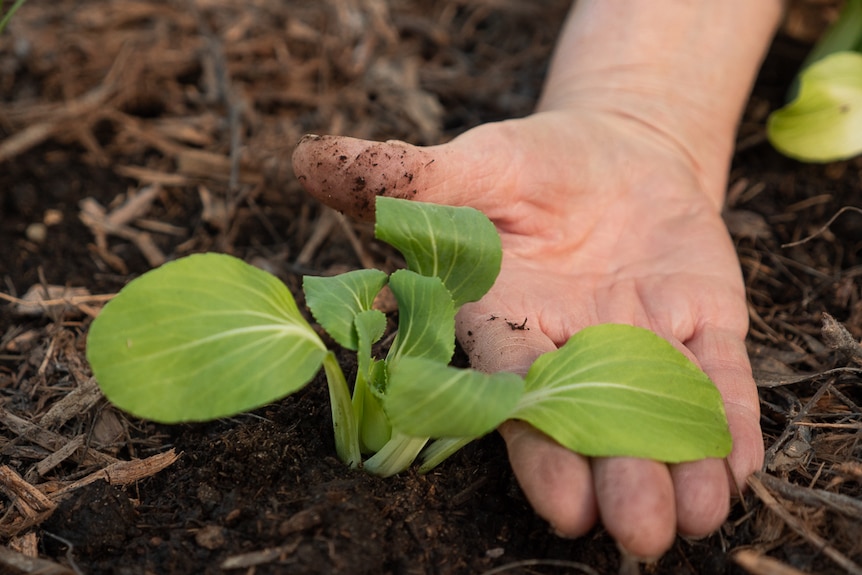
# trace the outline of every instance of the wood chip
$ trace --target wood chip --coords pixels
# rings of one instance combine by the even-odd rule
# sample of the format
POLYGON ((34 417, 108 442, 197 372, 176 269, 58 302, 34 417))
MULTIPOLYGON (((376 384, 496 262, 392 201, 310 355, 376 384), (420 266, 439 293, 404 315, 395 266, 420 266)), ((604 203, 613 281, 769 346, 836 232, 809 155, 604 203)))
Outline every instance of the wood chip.
POLYGON ((7 495, 17 509, 26 517, 34 517, 44 513, 54 511, 56 504, 35 487, 26 481, 10 467, 3 464, 0 468, 0 490, 7 495))
POLYGON ((99 480, 103 480, 112 485, 127 485, 156 474, 174 463, 179 457, 175 450, 171 450, 142 459, 127 461, 119 461, 108 466, 66 486, 54 493, 51 497, 56 500, 75 490, 99 480))
POLYGON ((6 547, 0 547, 0 572, 11 575, 78 575, 74 570, 54 562, 27 555, 6 547))
POLYGON ((826 556, 850 575, 862 575, 862 568, 848 557, 835 548, 825 539, 809 528, 804 521, 795 517, 769 490, 760 479, 762 473, 756 473, 748 479, 748 484, 760 500, 791 529, 807 541, 820 553, 826 556))
MULTIPOLYGON (((37 463, 35 467, 35 472, 39 478, 43 477, 58 465, 70 457, 80 448, 84 445, 85 435, 79 435, 69 441, 59 449, 37 463)), ((32 477, 28 476, 28 480, 35 481, 37 477, 32 477)))
POLYGON ((0 492, 4 493, 11 501, 14 508, 17 512, 13 514, 7 513, 0 518, 0 536, 7 537, 14 537, 29 528, 40 523, 49 517, 56 507, 55 503, 36 488, 22 478, 16 471, 4 464, 0 469, 0 492))
MULTIPOLYGON (((16 435, 53 452, 60 450, 68 443, 69 439, 61 435, 45 429, 20 417, 19 417, 0 407, 0 424, 5 426, 16 435)), ((75 455, 75 460, 84 465, 109 465, 117 463, 117 459, 111 456, 92 449, 87 449, 75 455)))
POLYGON ((104 397, 95 379, 91 377, 52 405, 50 409, 39 418, 38 422, 41 427, 51 429, 59 428, 68 421, 75 417, 86 413, 104 397))
POLYGON ((805 573, 752 549, 741 549, 733 554, 732 558, 735 562, 749 573, 753 575, 805 575, 805 573))
POLYGON ((85 288, 80 288, 55 285, 47 285, 35 284, 29 288, 22 298, 12 307, 13 312, 19 316, 34 317, 57 314, 70 316, 79 312, 74 303, 90 296, 90 292, 85 288))
POLYGON ((234 569, 245 569, 275 561, 282 557, 288 556, 295 552, 301 542, 299 540, 289 544, 234 556, 227 558, 221 565, 221 569, 227 570, 234 569))

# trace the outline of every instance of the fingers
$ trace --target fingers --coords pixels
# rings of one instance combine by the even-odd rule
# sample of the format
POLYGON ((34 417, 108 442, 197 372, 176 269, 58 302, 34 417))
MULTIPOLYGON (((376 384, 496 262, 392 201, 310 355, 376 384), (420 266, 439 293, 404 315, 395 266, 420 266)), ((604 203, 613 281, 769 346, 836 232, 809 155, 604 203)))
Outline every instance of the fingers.
MULTIPOLYGON (((585 534, 596 521, 597 511, 589 460, 561 446, 528 424, 518 421, 508 421, 498 428, 506 443, 512 469, 525 495, 536 512, 551 524, 557 533, 566 537, 575 537, 585 534)), ((543 353, 556 349, 555 344, 540 330, 527 328, 530 318, 522 325, 524 317, 508 318, 503 311, 490 312, 491 309, 506 309, 502 302, 494 302, 493 296, 476 304, 465 305, 459 313, 457 324, 459 339, 469 356, 473 367, 487 372, 510 371, 524 375, 535 359, 543 353)))
POLYGON ((621 458, 602 458, 593 460, 594 488, 603 525, 625 551, 642 560, 654 560, 670 548, 676 535, 676 506, 673 482, 667 466, 658 462, 641 459, 621 458))
POLYGON ((500 205, 488 199, 489 192, 497 193, 497 184, 511 164, 506 158, 513 152, 500 135, 510 133, 498 124, 489 124, 473 130, 445 145, 420 147, 398 141, 376 142, 340 136, 305 136, 296 147, 292 159, 295 176, 309 193, 327 205, 354 217, 367 220, 373 219, 375 197, 379 195, 453 205, 469 205, 486 212, 485 205, 500 205))
POLYGON ((737 488, 742 490, 748 477, 762 466, 764 455, 763 439, 759 423, 759 400, 742 334, 719 328, 702 328, 686 345, 697 357, 701 367, 714 382, 723 398, 730 431, 734 441, 732 451, 727 460, 737 488))
POLYGON ((675 500, 677 512, 677 530, 681 535, 698 538, 706 536, 718 529, 728 515, 730 506, 730 487, 723 459, 710 459, 674 465, 670 469, 676 495, 675 500))
POLYGON ((714 382, 722 395, 731 434, 734 443, 728 462, 732 477, 728 477, 725 461, 712 459, 673 466, 671 472, 676 492, 678 531, 683 534, 696 537, 705 536, 719 527, 728 514, 730 496, 743 488, 748 476, 761 467, 764 455, 762 436, 759 424, 759 402, 742 335, 731 330, 713 328, 702 330, 685 344, 695 354, 701 366, 714 382))
POLYGON ((584 534, 596 523, 597 511, 589 460, 566 449, 524 422, 508 421, 498 428, 507 445, 511 466, 525 495, 536 512, 551 524, 555 531, 561 536, 574 538, 584 534))

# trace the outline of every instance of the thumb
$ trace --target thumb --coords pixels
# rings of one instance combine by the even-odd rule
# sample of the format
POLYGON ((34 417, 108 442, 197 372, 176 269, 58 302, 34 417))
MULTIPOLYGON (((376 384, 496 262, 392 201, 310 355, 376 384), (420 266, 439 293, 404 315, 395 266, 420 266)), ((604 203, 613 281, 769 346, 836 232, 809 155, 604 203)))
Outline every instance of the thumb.
POLYGON ((500 156, 477 144, 469 132, 450 143, 431 147, 418 147, 399 141, 376 142, 341 136, 325 136, 307 135, 299 142, 292 157, 294 173, 307 192, 328 206, 359 219, 372 220, 374 215, 374 200, 377 195, 452 205, 469 205, 483 211, 483 205, 489 205, 486 192, 494 189, 498 177, 487 178, 487 174, 494 174, 496 168, 488 165, 489 161, 499 164, 506 162, 500 156))

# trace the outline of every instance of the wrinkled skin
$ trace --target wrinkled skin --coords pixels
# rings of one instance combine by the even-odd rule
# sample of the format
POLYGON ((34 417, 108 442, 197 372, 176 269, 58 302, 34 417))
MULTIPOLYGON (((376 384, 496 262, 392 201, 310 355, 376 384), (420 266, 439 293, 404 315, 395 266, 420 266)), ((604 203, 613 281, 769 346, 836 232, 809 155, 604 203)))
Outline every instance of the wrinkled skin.
POLYGON ((371 218, 375 194, 478 208, 491 218, 502 237, 504 255, 501 274, 487 297, 460 310, 457 326, 458 336, 474 367, 487 371, 509 370, 523 374, 538 355, 556 348, 584 326, 610 322, 631 324, 655 330, 703 368, 722 392, 735 448, 727 461, 711 459, 676 465, 629 458, 589 459, 568 451, 522 422, 508 422, 501 427, 515 474, 533 507, 561 536, 574 537, 585 533, 599 518, 625 551, 640 558, 656 558, 670 547, 676 533, 701 537, 715 530, 727 516, 730 497, 761 464, 763 455, 757 397, 744 344, 748 314, 738 261, 719 212, 725 176, 706 178, 687 152, 661 132, 622 114, 571 107, 510 121, 480 126, 441 146, 418 148, 399 142, 375 143, 345 138, 306 137, 295 150, 294 171, 306 189, 321 201, 359 218, 371 218), (526 330, 513 330, 504 322, 488 322, 490 315, 520 323, 526 318, 526 330))

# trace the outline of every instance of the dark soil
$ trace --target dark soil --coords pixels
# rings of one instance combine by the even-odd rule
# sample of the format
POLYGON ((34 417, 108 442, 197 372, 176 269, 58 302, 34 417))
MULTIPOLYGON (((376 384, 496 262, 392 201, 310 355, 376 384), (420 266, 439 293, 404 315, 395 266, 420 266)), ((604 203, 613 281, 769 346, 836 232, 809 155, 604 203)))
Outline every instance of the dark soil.
MULTIPOLYGON (((0 292, 20 298, 33 286, 57 285, 109 295, 163 259, 206 250, 231 253, 277 274, 297 295, 302 273, 326 273, 374 264, 391 270, 398 256, 371 240, 368 226, 339 221, 302 193, 288 166, 293 144, 306 132, 439 143, 478 123, 530 113, 567 2, 262 0, 167 3, 154 0, 29 0, 0 40, 0 292), (108 210, 156 185, 155 198, 117 233, 82 217, 89 197, 108 210)), ((410 472, 385 480, 347 469, 335 458, 325 383, 319 378, 300 393, 250 414, 208 424, 166 427, 128 418, 101 400, 77 401, 58 416, 60 402, 86 389, 91 375, 83 355, 88 325, 103 300, 84 297, 25 315, 15 303, 0 303, 0 467, 9 472, 0 483, 0 573, 162 574, 221 573, 617 573, 621 564, 615 545, 600 527, 578 541, 561 540, 532 512, 511 473, 500 438, 492 435, 469 446, 427 476, 410 472), (171 466, 133 479, 75 483, 119 460, 136 462, 173 449, 181 456, 171 466), (44 514, 20 495, 12 486, 29 485, 48 499, 44 514), (41 558, 42 564, 23 565, 24 556, 41 558)), ((678 540, 669 554, 644 571, 659 574, 777 573, 734 563, 734 553, 747 549, 809 573, 858 573, 862 547, 862 416, 859 360, 832 348, 820 327, 829 313, 858 341, 862 333, 862 214, 841 208, 862 206, 862 161, 808 167, 778 156, 764 140, 764 116, 779 104, 806 46, 783 37, 776 42, 748 107, 733 165, 727 215, 748 283, 751 314, 750 350, 762 392, 767 467, 761 482, 792 519, 780 516, 755 492, 738 501, 721 531, 701 541, 678 540), (821 493, 839 497, 828 506, 821 493)))

